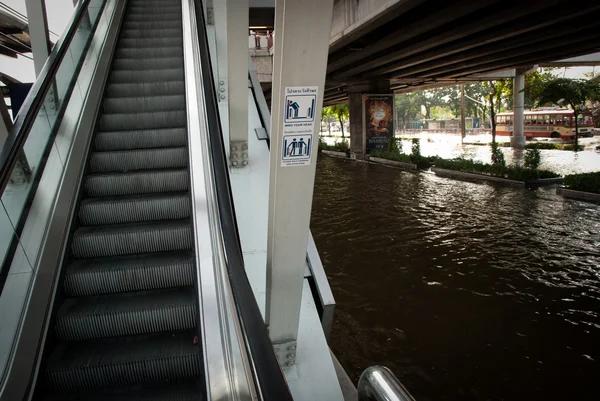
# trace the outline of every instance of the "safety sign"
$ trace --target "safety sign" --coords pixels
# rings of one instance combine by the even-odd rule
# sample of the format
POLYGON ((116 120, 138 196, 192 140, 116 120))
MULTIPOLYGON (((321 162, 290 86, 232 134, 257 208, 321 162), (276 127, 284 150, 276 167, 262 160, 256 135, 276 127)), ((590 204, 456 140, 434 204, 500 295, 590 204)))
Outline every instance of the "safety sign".
POLYGON ((282 147, 281 166, 301 166, 310 165, 312 154, 312 150, 315 120, 315 110, 318 93, 318 87, 285 87, 284 110, 282 147))

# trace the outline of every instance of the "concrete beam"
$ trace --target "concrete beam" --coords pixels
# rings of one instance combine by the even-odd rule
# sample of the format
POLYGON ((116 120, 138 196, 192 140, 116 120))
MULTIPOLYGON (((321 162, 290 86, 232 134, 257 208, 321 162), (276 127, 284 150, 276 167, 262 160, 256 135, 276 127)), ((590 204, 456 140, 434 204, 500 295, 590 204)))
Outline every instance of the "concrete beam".
MULTIPOLYGON (((487 14, 484 18, 474 18, 473 22, 465 24, 457 24, 456 28, 450 29, 417 42, 411 45, 399 44, 397 48, 391 49, 380 57, 372 58, 370 60, 345 69, 338 74, 334 74, 331 78, 338 79, 351 77, 365 71, 382 66, 385 63, 392 63, 416 54, 465 38, 493 28, 512 23, 522 17, 532 14, 540 13, 546 9, 566 1, 567 0, 553 0, 546 2, 529 2, 516 4, 502 9, 502 13, 487 14)), ((549 20, 547 23, 552 24, 549 20)))
MULTIPOLYGON (((435 9, 428 15, 424 19, 411 21, 413 24, 397 24, 402 26, 400 29, 371 43, 368 43, 365 49, 357 52, 346 52, 340 57, 328 63, 328 74, 345 67, 353 63, 389 48, 399 43, 408 41, 423 33, 431 31, 457 19, 476 12, 481 9, 497 2, 499 0, 481 0, 475 3, 471 0, 454 1, 451 6, 452 10, 450 12, 447 8, 435 9)), ((343 71, 338 74, 342 77, 345 76, 343 71)))
POLYGON ((550 62, 546 62, 539 65, 542 67, 561 67, 584 66, 591 66, 600 65, 600 52, 597 52, 581 56, 568 58, 550 62))

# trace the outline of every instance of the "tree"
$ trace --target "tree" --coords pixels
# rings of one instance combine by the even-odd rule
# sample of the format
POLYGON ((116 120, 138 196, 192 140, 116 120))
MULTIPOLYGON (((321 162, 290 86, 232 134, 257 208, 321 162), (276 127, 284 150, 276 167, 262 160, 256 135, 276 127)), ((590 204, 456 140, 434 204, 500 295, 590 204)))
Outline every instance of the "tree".
POLYGON ((322 110, 322 120, 326 120, 327 123, 329 136, 331 136, 331 117, 334 117, 333 112, 332 114, 331 106, 327 107, 323 107, 322 110))
POLYGON ((558 78, 554 78, 543 85, 540 89, 537 99, 537 104, 541 106, 546 105, 563 103, 569 105, 572 109, 574 113, 575 127, 575 144, 574 151, 577 151, 578 145, 578 116, 584 113, 588 110, 587 101, 596 101, 600 100, 600 84, 594 81, 578 79, 558 78))
POLYGON ((331 111, 333 115, 337 118, 341 126, 342 138, 344 138, 345 137, 344 132, 344 119, 348 119, 349 117, 349 109, 348 104, 340 104, 338 105, 330 106, 331 111))
POLYGON ((490 119, 492 131, 492 144, 496 144, 496 122, 495 118, 496 114, 502 110, 502 101, 506 98, 506 94, 509 90, 512 90, 512 81, 508 79, 503 79, 503 80, 484 82, 482 86, 488 90, 486 99, 489 103, 490 115, 490 119))

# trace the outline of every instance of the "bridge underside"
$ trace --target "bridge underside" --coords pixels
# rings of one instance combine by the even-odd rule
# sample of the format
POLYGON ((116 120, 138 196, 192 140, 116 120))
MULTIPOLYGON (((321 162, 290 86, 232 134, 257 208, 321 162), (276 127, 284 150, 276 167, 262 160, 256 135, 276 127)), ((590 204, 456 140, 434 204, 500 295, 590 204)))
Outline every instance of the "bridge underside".
MULTIPOLYGON (((460 0, 442 3, 432 0, 399 0, 384 12, 336 36, 330 46, 325 105, 347 102, 347 84, 377 80, 389 80, 391 89, 396 93, 491 79, 485 75, 491 72, 515 69, 595 52, 600 49, 600 32, 597 28, 597 22, 600 18, 600 3, 595 1, 571 2, 564 0, 533 1, 497 0, 460 0)), ((356 7, 349 3, 345 7, 356 7)))

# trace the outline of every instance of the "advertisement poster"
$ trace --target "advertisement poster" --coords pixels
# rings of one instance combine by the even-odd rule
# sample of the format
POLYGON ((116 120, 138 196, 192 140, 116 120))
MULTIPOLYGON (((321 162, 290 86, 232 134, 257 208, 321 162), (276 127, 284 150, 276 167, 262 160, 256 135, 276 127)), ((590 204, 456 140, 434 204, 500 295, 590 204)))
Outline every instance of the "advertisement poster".
POLYGON ((365 116, 364 120, 366 133, 366 153, 370 153, 377 150, 383 150, 387 149, 389 139, 394 133, 394 126, 393 110, 394 94, 387 94, 385 95, 363 95, 363 101, 365 116))

